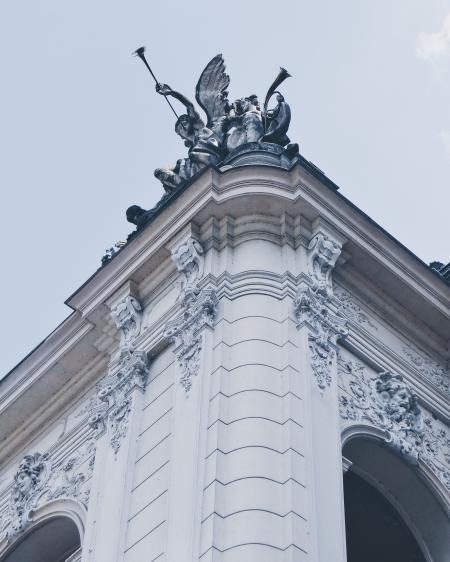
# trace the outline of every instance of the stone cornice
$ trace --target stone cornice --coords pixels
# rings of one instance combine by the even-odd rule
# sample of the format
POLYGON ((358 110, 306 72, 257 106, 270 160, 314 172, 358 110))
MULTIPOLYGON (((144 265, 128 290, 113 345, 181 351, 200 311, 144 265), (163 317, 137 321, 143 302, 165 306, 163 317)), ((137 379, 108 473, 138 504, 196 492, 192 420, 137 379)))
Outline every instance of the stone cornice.
MULTIPOLYGON (((185 189, 142 231, 129 242, 107 265, 96 272, 66 303, 76 311, 0 383, 0 414, 13 405, 20 410, 17 400, 39 379, 43 385, 45 378, 55 365, 66 371, 69 352, 85 350, 89 339, 89 353, 98 353, 94 344, 103 328, 105 306, 128 281, 139 285, 143 280, 159 274, 159 267, 167 268, 167 276, 175 275, 176 265, 170 263, 170 245, 180 232, 193 225, 205 250, 222 247, 230 241, 235 245, 263 234, 265 239, 276 244, 286 244, 294 248, 305 246, 314 234, 314 224, 320 216, 324 224, 332 225, 335 231, 345 240, 345 258, 337 260, 336 271, 346 267, 346 259, 362 278, 369 277, 389 296, 405 307, 442 338, 450 332, 449 288, 419 260, 337 192, 323 184, 300 165, 286 171, 270 167, 248 166, 220 173, 210 168, 185 189), (221 221, 227 217, 233 217, 235 231, 217 229, 212 223, 221 221), (254 223, 246 225, 240 218, 248 215, 257 217, 254 223)), ((156 336, 145 333, 138 337, 157 346, 163 345, 162 321, 159 317, 151 323, 159 326, 156 336)), ((292 283, 289 277, 280 284, 290 294, 292 283)), ((221 291, 234 291, 225 276, 221 291)), ((58 383, 62 389, 69 377, 68 373, 66 378, 59 376, 58 383)), ((161 314, 170 317, 174 311, 164 310, 161 314)))

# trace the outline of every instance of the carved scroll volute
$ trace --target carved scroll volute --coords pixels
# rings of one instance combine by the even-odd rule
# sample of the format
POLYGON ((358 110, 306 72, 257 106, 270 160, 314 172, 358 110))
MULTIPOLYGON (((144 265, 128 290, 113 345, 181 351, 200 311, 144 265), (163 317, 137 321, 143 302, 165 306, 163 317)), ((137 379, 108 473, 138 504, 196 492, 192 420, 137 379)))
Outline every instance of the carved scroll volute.
POLYGON ((127 294, 111 307, 111 316, 121 334, 121 347, 126 347, 131 345, 133 340, 140 334, 142 319, 142 307, 138 300, 130 294, 127 294))
POLYGON ((200 243, 189 233, 178 242, 170 248, 173 261, 184 278, 178 300, 181 305, 181 312, 172 320, 167 323, 164 334, 167 339, 175 344, 175 350, 181 374, 180 383, 187 393, 191 388, 193 379, 198 373, 200 368, 200 353, 202 346, 202 329, 206 326, 212 327, 217 312, 218 300, 215 290, 210 288, 200 289, 199 283, 204 273, 204 251, 200 243))
POLYGON ((200 244, 193 236, 189 236, 180 243, 171 249, 172 260, 176 264, 178 271, 183 273, 184 278, 183 285, 180 295, 181 300, 190 294, 198 292, 198 283, 203 276, 204 270, 204 250, 200 244))
POLYGON ((294 303, 294 311, 297 321, 297 328, 307 327, 308 331, 308 342, 311 355, 311 367, 320 390, 324 390, 331 385, 333 364, 336 353, 336 345, 338 340, 346 337, 348 332, 346 319, 336 308, 336 299, 333 299, 332 272, 341 253, 344 240, 339 234, 332 232, 330 228, 325 229, 319 219, 314 226, 315 232, 307 248, 307 275, 302 276, 294 303))

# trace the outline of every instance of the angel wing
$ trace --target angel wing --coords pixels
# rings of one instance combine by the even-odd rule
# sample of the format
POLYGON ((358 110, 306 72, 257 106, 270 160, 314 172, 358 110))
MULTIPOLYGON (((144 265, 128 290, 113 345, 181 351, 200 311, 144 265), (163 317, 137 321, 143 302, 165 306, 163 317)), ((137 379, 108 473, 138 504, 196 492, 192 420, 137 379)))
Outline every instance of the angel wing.
POLYGON ((203 71, 196 86, 196 100, 205 112, 208 118, 207 127, 211 128, 218 119, 226 114, 227 95, 227 91, 230 81, 229 77, 226 73, 222 54, 218 54, 210 61, 203 71))

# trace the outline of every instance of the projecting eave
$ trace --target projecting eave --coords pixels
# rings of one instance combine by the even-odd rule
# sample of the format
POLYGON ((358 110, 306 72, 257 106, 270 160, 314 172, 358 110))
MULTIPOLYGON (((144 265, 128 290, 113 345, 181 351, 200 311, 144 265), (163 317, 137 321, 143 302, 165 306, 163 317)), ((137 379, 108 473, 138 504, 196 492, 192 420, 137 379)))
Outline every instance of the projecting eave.
POLYGON ((299 217, 302 227, 296 243, 306 244, 309 239, 314 221, 319 218, 329 224, 346 240, 342 257, 335 271, 336 279, 342 279, 369 300, 376 296, 381 301, 395 303, 396 314, 391 314, 399 329, 409 338, 421 342, 424 349, 432 349, 444 359, 448 358, 448 341, 450 337, 450 288, 419 259, 337 191, 336 187, 324 181, 320 171, 299 161, 290 171, 268 166, 247 166, 223 171, 208 169, 171 199, 153 218, 110 262, 100 269, 68 299, 67 304, 75 311, 66 320, 0 382, 0 444, 9 441, 11 432, 22 431, 31 413, 64 406, 91 386, 106 369, 107 354, 100 352, 96 343, 105 328, 108 316, 108 301, 129 280, 138 286, 163 270, 163 276, 175 276, 175 267, 170 258, 169 243, 192 223, 206 247, 216 244, 209 225, 213 216, 219 221, 227 215, 235 218, 251 214, 299 217), (49 408, 49 398, 55 398, 49 408))

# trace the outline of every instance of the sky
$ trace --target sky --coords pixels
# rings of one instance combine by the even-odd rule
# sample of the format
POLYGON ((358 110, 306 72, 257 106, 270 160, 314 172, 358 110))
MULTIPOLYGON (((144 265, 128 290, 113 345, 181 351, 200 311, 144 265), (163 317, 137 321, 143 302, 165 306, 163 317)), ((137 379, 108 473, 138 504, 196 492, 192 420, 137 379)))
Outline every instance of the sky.
POLYGON ((0 281, 4 319, 1 325, 0 378, 53 330, 71 311, 63 303, 98 267, 105 250, 126 237, 134 227, 126 222, 125 211, 132 203, 150 209, 164 193, 152 171, 186 155, 182 142, 174 132, 174 119, 141 62, 130 54, 139 46, 146 45, 148 58, 159 80, 194 99, 195 84, 204 66, 216 53, 223 53, 231 80, 230 99, 256 93, 262 98, 282 65, 293 75, 282 87, 293 113, 289 137, 300 144, 300 152, 339 185, 343 194, 426 262, 450 260, 449 212, 450 206, 450 0, 286 0, 282 3, 202 0, 167 0, 163 2, 136 0, 1 0, 0 5, 0 190, 2 262, 0 281))

